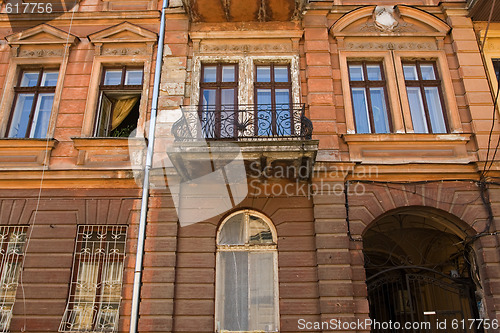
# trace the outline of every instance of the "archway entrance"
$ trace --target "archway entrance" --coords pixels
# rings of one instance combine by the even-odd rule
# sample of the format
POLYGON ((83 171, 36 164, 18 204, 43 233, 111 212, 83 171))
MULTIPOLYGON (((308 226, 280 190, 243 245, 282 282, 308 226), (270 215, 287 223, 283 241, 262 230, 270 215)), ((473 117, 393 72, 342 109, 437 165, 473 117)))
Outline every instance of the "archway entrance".
POLYGON ((368 228, 363 237, 365 264, 371 319, 384 326, 372 326, 372 332, 484 332, 474 319, 479 317, 475 293, 478 285, 478 276, 475 268, 473 251, 464 241, 468 233, 456 224, 436 214, 427 211, 425 207, 418 210, 404 210, 381 218, 368 228), (386 323, 394 323, 390 328, 386 323))

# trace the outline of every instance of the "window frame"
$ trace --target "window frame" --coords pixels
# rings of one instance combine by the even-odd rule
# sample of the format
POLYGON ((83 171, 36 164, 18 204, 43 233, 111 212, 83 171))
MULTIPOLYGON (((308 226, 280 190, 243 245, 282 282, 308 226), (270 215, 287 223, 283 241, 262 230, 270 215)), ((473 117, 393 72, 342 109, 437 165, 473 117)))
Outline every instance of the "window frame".
MULTIPOLYGON (((59 328, 58 332, 104 331, 117 332, 119 323, 119 313, 121 304, 125 269, 126 247, 128 226, 124 225, 79 225, 77 229, 71 274, 70 286, 65 309, 59 328), (79 297, 77 284, 82 262, 93 262, 97 264, 96 281, 95 292, 92 296, 93 300, 92 318, 90 323, 91 327, 90 329, 83 328, 71 329, 71 326, 76 324, 70 321, 72 317, 75 306, 78 302, 74 300, 79 297), (118 301, 117 312, 114 328, 110 330, 104 329, 100 330, 97 326, 101 313, 101 306, 107 302, 102 300, 103 296, 103 276, 105 269, 105 265, 111 262, 114 263, 121 263, 121 270, 120 293, 118 297, 118 301), (98 235, 100 231, 105 231, 106 238, 99 241, 99 246, 104 245, 105 249, 104 253, 97 251, 88 255, 98 257, 98 259, 85 257, 80 257, 86 253, 83 252, 83 244, 87 242, 83 238, 84 233, 89 231, 98 235), (123 252, 108 251, 113 242, 107 239, 109 233, 113 234, 113 230, 125 238, 120 242, 120 246, 123 245, 123 252), (113 258, 107 261, 107 257, 113 254, 113 258)), ((93 243, 91 248, 95 250, 93 243)), ((115 243, 119 242, 115 239, 115 243)))
MULTIPOLYGON (((339 50, 340 67, 347 134, 365 135, 356 132, 353 114, 352 100, 350 95, 349 74, 347 68, 347 61, 359 61, 363 60, 372 61, 382 61, 386 76, 387 88, 387 97, 389 101, 388 107, 391 111, 390 117, 392 117, 393 123, 393 132, 389 134, 413 134, 414 132, 411 116, 402 64, 405 62, 419 60, 423 62, 435 62, 437 72, 441 80, 441 85, 443 101, 443 112, 447 118, 448 133, 442 133, 438 134, 426 133, 421 135, 438 135, 462 133, 463 131, 448 63, 444 50, 425 51, 387 50, 370 52, 370 57, 363 55, 367 52, 339 50)), ((388 135, 372 133, 368 135, 388 135)))
MULTIPOLYGON (((423 104, 425 118, 427 127, 427 131, 425 134, 450 134, 450 127, 443 96, 442 83, 437 66, 435 61, 423 60, 416 60, 412 61, 403 59, 401 63, 401 67, 408 65, 415 65, 417 76, 417 80, 407 80, 405 77, 405 87, 417 87, 419 88, 423 104), (425 91, 425 87, 437 87, 446 131, 445 133, 440 132, 438 133, 434 133, 430 117, 430 112, 425 91), (425 80, 422 78, 421 65, 432 65, 434 70, 435 80, 425 80)), ((409 100, 407 96, 408 104, 409 100)), ((410 112, 411 114, 411 107, 410 112)))
MULTIPOLYGON (((137 101, 139 109, 142 99, 144 82, 145 82, 145 73, 143 67, 137 66, 121 65, 123 66, 105 66, 102 68, 100 81, 97 108, 95 114, 93 129, 93 137, 103 137, 110 138, 111 130, 111 119, 106 120, 108 123, 107 135, 103 136, 98 134, 100 125, 103 119, 101 119, 103 106, 103 98, 106 92, 110 92, 119 94, 122 93, 126 94, 127 92, 136 93, 141 97, 137 101), (122 71, 120 84, 116 85, 106 85, 104 84, 106 72, 110 70, 114 70, 116 69, 121 69, 122 71), (142 85, 126 85, 125 82, 127 71, 132 70, 142 70, 142 85)), ((139 127, 139 119, 141 114, 140 109, 136 129, 139 127)), ((108 116, 112 118, 112 113, 108 116)), ((112 107, 115 104, 111 103, 112 107)))
MULTIPOLYGON (((10 314, 6 317, 3 316, 3 308, 0 314, 0 319, 4 319, 6 323, 0 324, 0 331, 5 332, 9 330, 12 317, 12 311, 15 303, 17 286, 18 286, 20 277, 22 273, 21 268, 22 270, 23 259, 26 254, 26 246, 28 234, 28 226, 24 225, 15 226, 1 225, 0 228, 0 232, 1 236, 6 235, 8 236, 6 238, 0 237, 0 248, 2 252, 0 264, 0 283, 4 275, 4 270, 6 266, 6 263, 12 263, 21 264, 16 269, 17 280, 15 281, 16 285, 14 289, 14 301, 11 302, 10 307, 10 314), (10 245, 11 244, 17 244, 21 243, 21 253, 13 252, 16 256, 15 260, 10 260, 6 258, 10 255, 7 251, 10 245), (22 242, 16 242, 12 243, 11 240, 11 235, 17 231, 25 236, 22 242), (3 233, 4 229, 7 233, 3 233), (4 328, 2 331, 2 325, 4 328)), ((0 298, 2 302, 2 308, 9 303, 4 300, 8 297, 4 294, 4 299, 0 298)))
POLYGON ((238 63, 224 62, 218 62, 214 63, 208 62, 202 62, 201 66, 199 86, 199 96, 198 107, 199 119, 203 119, 203 112, 214 112, 214 130, 213 137, 209 137, 204 133, 207 139, 231 139, 237 136, 238 105, 239 79, 239 68, 238 63), (235 121, 232 127, 233 136, 223 137, 222 134, 222 128, 221 115, 222 111, 233 112, 233 117, 235 121), (223 110, 222 103, 222 89, 234 89, 234 95, 233 100, 236 102, 228 109, 223 110), (226 82, 222 80, 222 71, 224 66, 234 66, 235 70, 235 74, 234 81, 226 82), (203 93, 205 89, 215 90, 215 105, 203 105, 203 93), (216 82, 204 82, 205 67, 216 66, 216 82))
MULTIPOLYGON (((257 113, 259 112, 259 105, 266 105, 264 104, 259 104, 258 97, 258 89, 269 89, 271 92, 271 111, 272 118, 271 127, 272 131, 271 136, 279 136, 278 131, 276 100, 276 89, 288 89, 289 93, 289 98, 290 128, 291 133, 294 128, 293 106, 292 85, 291 67, 289 63, 272 62, 264 63, 254 63, 253 75, 254 73, 253 88, 254 106, 257 113), (288 73, 288 82, 277 82, 275 79, 275 66, 286 66, 288 73), (270 81, 268 82, 258 81, 257 72, 257 68, 261 66, 270 66, 270 81)), ((254 128, 259 130, 259 125, 258 123, 259 117, 255 115, 254 122, 254 128)))
POLYGON ((269 332, 280 332, 280 326, 279 292, 279 281, 278 274, 279 270, 278 265, 278 248, 277 244, 278 240, 276 228, 269 218, 263 214, 254 210, 247 209, 236 211, 226 216, 219 226, 216 237, 216 242, 215 291, 215 325, 214 332, 235 333, 242 333, 248 331, 233 331, 221 330, 218 324, 220 315, 218 304, 220 304, 218 288, 219 281, 221 278, 221 259, 220 257, 222 252, 241 252, 241 251, 249 253, 254 252, 273 253, 273 276, 274 306, 275 310, 274 319, 277 330, 269 332), (242 245, 224 245, 220 244, 220 235, 225 225, 231 218, 244 213, 245 233, 248 236, 248 226, 249 216, 253 215, 259 218, 267 224, 271 232, 273 241, 271 244, 261 245, 252 244, 251 246, 247 241, 242 245))
POLYGON ((354 97, 352 93, 352 87, 363 88, 365 92, 366 100, 368 111, 368 117, 370 128, 370 134, 388 134, 375 132, 375 126, 372 103, 371 101, 370 88, 383 88, 384 95, 384 99, 386 106, 386 115, 388 123, 389 131, 388 133, 393 133, 392 116, 392 111, 389 104, 389 100, 387 90, 387 82, 385 75, 384 64, 380 61, 371 61, 364 60, 356 61, 357 60, 347 62, 349 78, 350 91, 354 122, 357 134, 358 132, 356 117, 354 110, 354 97), (362 65, 364 80, 356 81, 351 80, 350 75, 350 65, 362 65), (367 65, 378 65, 381 73, 381 80, 374 81, 368 79, 367 69, 367 65))
POLYGON ((39 94, 49 93, 53 94, 53 99, 49 118, 49 122, 47 126, 47 131, 44 137, 40 139, 49 138, 50 127, 52 116, 52 112, 54 108, 57 87, 59 82, 60 68, 50 67, 34 67, 36 68, 24 67, 20 68, 17 74, 16 84, 13 88, 14 92, 12 104, 10 110, 6 129, 4 134, 4 138, 10 138, 23 139, 34 138, 33 127, 34 123, 37 123, 34 118, 39 110, 39 94), (33 101, 28 120, 28 125, 23 137, 11 137, 9 136, 16 107, 19 100, 19 95, 24 93, 33 94, 33 101), (38 70, 38 77, 36 86, 26 87, 21 87, 22 78, 24 73, 29 72, 33 72, 38 70), (55 86, 41 86, 42 79, 45 72, 57 72, 58 78, 55 86))

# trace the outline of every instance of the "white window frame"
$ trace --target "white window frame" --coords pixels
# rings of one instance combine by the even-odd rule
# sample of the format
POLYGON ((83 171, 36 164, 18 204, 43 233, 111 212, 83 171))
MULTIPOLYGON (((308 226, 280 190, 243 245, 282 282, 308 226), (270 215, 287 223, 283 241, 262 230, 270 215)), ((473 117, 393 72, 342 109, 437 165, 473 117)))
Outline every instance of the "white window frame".
MULTIPOLYGON (((215 304, 215 332, 228 333, 243 333, 248 331, 234 331, 220 330, 219 320, 220 315, 217 304, 219 303, 218 296, 219 293, 217 289, 218 283, 221 278, 220 267, 221 263, 220 254, 222 252, 233 252, 237 251, 252 252, 261 252, 274 253, 273 266, 274 300, 274 304, 276 311, 274 320, 276 324, 277 330, 272 332, 280 332, 279 289, 278 266, 277 231, 271 220, 263 214, 253 210, 246 209, 237 211, 227 216, 220 225, 217 232, 216 241, 217 246, 216 263, 215 304), (245 235, 248 235, 248 219, 249 215, 253 215, 262 219, 268 226, 272 234, 273 244, 269 245, 219 245, 220 239, 220 234, 225 224, 233 217, 244 213, 245 217, 245 235)), ((254 333, 263 331, 251 331, 254 333)))
POLYGON ((1 290, 0 297, 1 306, 0 307, 0 333, 9 332, 10 323, 12 318, 12 312, 15 302, 15 297, 19 279, 22 272, 22 266, 26 248, 28 226, 0 226, 0 249, 2 249, 0 268, 1 268, 0 275, 1 290), (16 262, 17 263, 16 272, 14 272, 14 276, 6 276, 6 264, 16 262), (14 298, 8 296, 6 290, 10 288, 14 298), (18 245, 20 245, 22 252, 18 252, 18 245), (15 261, 12 260, 14 255, 15 261))
MULTIPOLYGON (((453 89, 453 85, 445 53, 441 50, 431 51, 371 51, 369 56, 365 56, 365 52, 353 51, 340 51, 339 53, 344 105, 346 120, 347 134, 356 134, 349 80, 347 63, 351 61, 361 61, 361 60, 382 62, 386 77, 390 114, 393 124, 393 133, 414 133, 413 126, 403 70, 403 62, 408 61, 417 60, 435 62, 441 82, 444 103, 443 110, 446 114, 448 120, 449 134, 463 132, 455 96, 453 89)), ((380 135, 374 133, 370 135, 380 135)))
MULTIPOLYGON (((125 262, 127 234, 128 227, 123 225, 79 225, 77 229, 77 236, 75 240, 75 246, 70 285, 70 293, 68 297, 66 308, 59 327, 59 332, 80 332, 84 331, 99 332, 118 332, 120 305, 121 307, 121 296, 125 266, 125 262), (78 278, 80 271, 81 263, 88 263, 97 264, 97 272, 95 278, 97 284, 93 286, 94 291, 93 298, 91 320, 90 324, 92 328, 88 330, 81 328, 75 321, 81 311, 74 311, 75 307, 81 304, 74 299, 78 296, 78 278), (103 301, 103 291, 102 282, 106 264, 110 261, 106 261, 108 256, 113 256, 113 263, 121 263, 122 271, 118 273, 121 277, 119 284, 120 295, 113 328, 99 328, 98 325, 99 320, 106 315, 106 309, 102 307, 103 304, 118 303, 114 300, 109 302, 103 301), (87 244, 83 239, 86 232, 92 233, 97 232, 98 236, 104 234, 106 238, 107 233, 115 231, 114 235, 124 236, 123 240, 115 239, 115 246, 119 242, 123 247, 123 253, 117 252, 115 247, 108 252, 108 247, 113 244, 110 240, 99 241, 99 244, 95 244, 89 239, 90 248, 81 248, 81 252, 77 252, 80 244, 87 244), (101 245, 107 246, 104 249, 100 248, 101 245), (89 249, 95 250, 94 253, 89 252, 89 249), (104 255, 104 259, 100 257, 104 255)), ((93 296, 89 294, 84 296, 91 297, 93 296)))

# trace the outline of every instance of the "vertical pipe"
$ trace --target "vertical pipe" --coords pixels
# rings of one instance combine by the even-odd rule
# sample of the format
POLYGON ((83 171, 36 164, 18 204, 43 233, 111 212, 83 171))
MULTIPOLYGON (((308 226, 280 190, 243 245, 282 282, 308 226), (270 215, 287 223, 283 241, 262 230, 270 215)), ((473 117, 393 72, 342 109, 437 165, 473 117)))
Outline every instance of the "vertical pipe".
POLYGON ((157 112, 163 55, 165 31, 165 12, 170 0, 163 0, 161 12, 161 19, 159 36, 154 77, 154 82, 150 120, 149 127, 148 143, 142 193, 140 218, 138 235, 135 267, 134 276, 132 300, 132 306, 130 320, 130 333, 136 333, 138 324, 140 301, 140 292, 142 280, 142 271, 144 252, 144 247, 146 232, 146 224, 148 208, 150 171, 152 166, 155 137, 156 120, 157 112))

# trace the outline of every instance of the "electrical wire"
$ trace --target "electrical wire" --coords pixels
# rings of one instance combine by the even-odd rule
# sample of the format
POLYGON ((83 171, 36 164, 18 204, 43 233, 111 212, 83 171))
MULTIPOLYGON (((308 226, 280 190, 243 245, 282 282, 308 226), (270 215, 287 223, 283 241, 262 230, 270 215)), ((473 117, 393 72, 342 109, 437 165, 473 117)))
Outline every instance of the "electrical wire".
MULTIPOLYGON (((25 264, 26 259, 33 231, 36 224, 37 215, 39 210, 44 181, 45 173, 49 166, 48 159, 49 161, 49 151, 48 146, 50 138, 47 134, 46 141, 44 163, 42 167, 42 172, 40 180, 40 184, 35 209, 33 213, 33 217, 30 228, 31 227, 26 239, 26 245, 24 250, 24 254, 20 269, 19 284, 21 288, 22 293, 23 305, 23 311, 24 317, 23 322, 23 326, 20 331, 25 333, 27 324, 26 305, 26 298, 23 280, 23 276, 25 264)), ((79 0, 75 0, 73 8, 66 40, 64 54, 62 64, 66 63, 69 58, 69 40, 70 36, 75 13, 79 0)), ((61 78, 61 85, 65 79, 61 78)))

